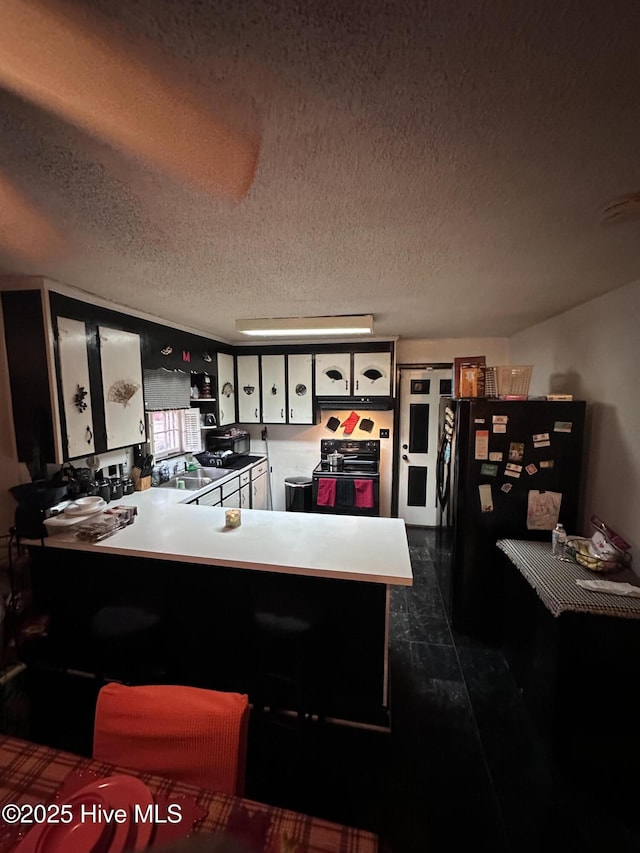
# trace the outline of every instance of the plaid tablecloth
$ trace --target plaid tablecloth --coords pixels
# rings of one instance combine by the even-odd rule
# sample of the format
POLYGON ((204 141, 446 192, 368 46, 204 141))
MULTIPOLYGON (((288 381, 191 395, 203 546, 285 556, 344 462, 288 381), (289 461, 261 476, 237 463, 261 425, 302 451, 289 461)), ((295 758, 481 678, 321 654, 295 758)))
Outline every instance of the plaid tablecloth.
MULTIPOLYGON (((318 818, 206 790, 153 775, 120 768, 14 738, 0 735, 0 807, 8 803, 25 804, 50 803, 70 774, 86 775, 88 781, 121 773, 142 779, 155 796, 182 796, 194 798, 206 814, 193 828, 192 833, 225 832, 243 842, 250 850, 269 853, 373 853, 378 850, 377 837, 369 832, 328 822, 318 818)), ((15 826, 4 824, 0 819, 0 853, 9 853, 19 840, 15 826)))
POLYGON ((629 570, 614 574, 599 575, 579 565, 574 560, 562 561, 552 556, 550 543, 521 540, 503 539, 496 543, 536 592, 549 612, 557 617, 566 612, 611 616, 629 619, 640 619, 640 599, 595 592, 581 588, 576 582, 579 577, 586 580, 605 579, 638 584, 638 578, 629 570))

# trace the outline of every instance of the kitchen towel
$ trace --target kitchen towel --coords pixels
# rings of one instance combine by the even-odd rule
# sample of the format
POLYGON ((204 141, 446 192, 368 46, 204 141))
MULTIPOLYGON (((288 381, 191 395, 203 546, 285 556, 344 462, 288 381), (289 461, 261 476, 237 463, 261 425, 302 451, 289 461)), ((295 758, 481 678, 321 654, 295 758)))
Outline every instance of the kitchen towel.
POLYGON ((331 507, 335 506, 336 490, 336 479, 321 477, 318 482, 317 505, 331 507))
POLYGON ((355 506, 361 508, 374 508, 374 484, 372 479, 354 479, 355 499, 355 506))
POLYGON ((345 507, 353 507, 355 496, 353 481, 349 478, 337 480, 336 493, 336 504, 345 507))

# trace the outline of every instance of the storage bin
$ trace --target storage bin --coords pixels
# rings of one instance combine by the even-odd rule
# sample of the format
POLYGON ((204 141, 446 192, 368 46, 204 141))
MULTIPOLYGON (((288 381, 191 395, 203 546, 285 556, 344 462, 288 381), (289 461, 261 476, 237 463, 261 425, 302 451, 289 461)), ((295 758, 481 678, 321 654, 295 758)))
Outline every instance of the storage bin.
POLYGON ((491 366, 486 368, 485 377, 485 392, 486 396, 528 395, 533 367, 532 365, 519 365, 517 366, 491 366))

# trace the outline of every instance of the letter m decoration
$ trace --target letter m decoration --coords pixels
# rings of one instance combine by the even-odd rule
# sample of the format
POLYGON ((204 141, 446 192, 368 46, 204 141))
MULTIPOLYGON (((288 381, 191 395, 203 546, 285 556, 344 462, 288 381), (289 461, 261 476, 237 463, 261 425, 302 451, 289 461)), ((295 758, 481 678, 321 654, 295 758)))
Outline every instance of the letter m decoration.
POLYGON ((185 362, 189 363, 190 361, 190 352, 188 351, 183 351, 182 354, 182 361, 185 362))

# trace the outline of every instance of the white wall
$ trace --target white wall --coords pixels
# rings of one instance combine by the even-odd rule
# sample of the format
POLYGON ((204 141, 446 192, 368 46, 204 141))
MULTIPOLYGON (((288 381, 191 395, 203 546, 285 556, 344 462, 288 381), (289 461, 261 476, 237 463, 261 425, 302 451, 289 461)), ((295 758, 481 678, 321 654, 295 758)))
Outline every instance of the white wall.
POLYGON ((583 534, 591 535, 588 519, 594 513, 618 531, 633 547, 636 571, 640 572, 640 402, 638 373, 640 365, 640 281, 615 290, 514 336, 510 340, 511 362, 534 365, 531 393, 564 392, 587 401, 586 481, 583 534))
MULTIPOLYGON (((393 411, 366 411, 355 409, 361 419, 368 418, 374 421, 374 427, 371 433, 361 430, 357 425, 351 436, 344 436, 344 431, 340 426, 336 432, 327 429, 326 424, 331 416, 338 417, 342 423, 353 410, 339 411, 321 411, 321 424, 306 426, 282 425, 269 424, 267 439, 270 461, 272 467, 273 509, 285 510, 285 495, 284 478, 290 476, 310 476, 320 459, 320 442, 322 438, 349 438, 357 440, 378 439, 380 427, 390 429, 390 439, 381 439, 380 515, 390 516, 392 468, 393 411)), ((255 453, 265 453, 265 444, 261 439, 262 425, 241 425, 251 433, 251 450, 255 453)))
POLYGON ((402 339, 397 342, 396 359, 398 364, 453 362, 454 357, 485 355, 487 365, 503 365, 508 364, 509 344, 507 338, 462 338, 458 339, 402 339))

